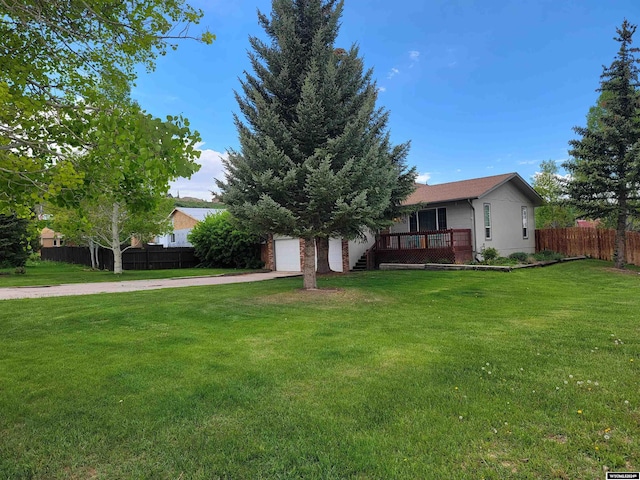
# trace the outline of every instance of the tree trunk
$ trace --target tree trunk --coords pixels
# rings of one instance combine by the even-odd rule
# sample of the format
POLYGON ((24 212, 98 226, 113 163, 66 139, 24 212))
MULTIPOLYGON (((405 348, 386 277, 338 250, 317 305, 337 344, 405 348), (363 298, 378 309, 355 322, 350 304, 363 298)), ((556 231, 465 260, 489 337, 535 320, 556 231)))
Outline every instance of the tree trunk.
POLYGON ((97 245, 94 241, 93 239, 89 239, 89 247, 91 263, 91 268, 94 269, 98 269, 97 254, 97 245))
POLYGON ((617 220, 615 240, 614 263, 615 268, 624 269, 625 265, 626 255, 626 224, 627 216, 623 213, 619 213, 617 220))
POLYGON ((119 206, 116 201, 113 205, 111 227, 111 247, 114 259, 114 274, 123 274, 122 263, 122 253, 120 241, 119 220, 119 206))
POLYGON ((303 275, 303 288, 306 290, 313 290, 317 289, 315 258, 315 242, 313 238, 305 238, 304 241, 303 275))
POLYGON ((329 239, 325 237, 316 237, 315 241, 317 249, 317 270, 316 270, 318 274, 326 274, 332 272, 329 262, 329 239))
POLYGON ((93 240, 93 244, 94 248, 93 251, 95 267, 96 269, 100 269, 99 252, 99 244, 94 241, 93 240))

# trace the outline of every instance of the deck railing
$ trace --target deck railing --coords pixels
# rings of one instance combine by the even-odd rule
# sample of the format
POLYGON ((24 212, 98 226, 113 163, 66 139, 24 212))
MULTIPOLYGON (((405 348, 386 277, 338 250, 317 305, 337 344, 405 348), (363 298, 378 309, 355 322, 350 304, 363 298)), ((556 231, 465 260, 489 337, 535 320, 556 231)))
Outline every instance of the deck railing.
POLYGON ((379 234, 376 240, 375 248, 376 266, 382 263, 390 262, 395 263, 427 263, 431 262, 446 263, 462 263, 472 260, 471 229, 449 229, 447 230, 379 234))

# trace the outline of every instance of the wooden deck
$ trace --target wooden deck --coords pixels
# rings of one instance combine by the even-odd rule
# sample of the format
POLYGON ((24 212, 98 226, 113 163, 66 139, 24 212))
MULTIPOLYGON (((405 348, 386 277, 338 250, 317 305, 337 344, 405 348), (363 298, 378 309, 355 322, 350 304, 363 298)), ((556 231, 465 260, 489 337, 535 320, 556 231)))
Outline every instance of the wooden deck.
POLYGON ((376 269, 382 263, 404 263, 409 264, 432 263, 465 263, 473 260, 471 229, 450 229, 448 230, 379 234, 372 252, 376 269))

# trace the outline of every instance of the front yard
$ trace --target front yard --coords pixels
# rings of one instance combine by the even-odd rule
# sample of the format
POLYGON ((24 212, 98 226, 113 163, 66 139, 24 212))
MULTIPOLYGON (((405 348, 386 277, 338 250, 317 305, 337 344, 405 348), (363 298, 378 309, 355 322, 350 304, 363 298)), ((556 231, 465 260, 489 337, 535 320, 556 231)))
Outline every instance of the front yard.
POLYGON ((324 292, 300 292, 300 279, 135 293, 0 302, 0 478, 158 478, 165 479, 260 478, 467 478, 471 479, 604 478, 604 469, 637 472, 640 468, 640 274, 612 272, 604 262, 582 261, 508 273, 409 271, 353 274, 319 279, 324 292))
POLYGON ((0 269, 0 287, 51 285, 57 285, 65 283, 82 283, 109 282, 125 280, 137 280, 212 275, 243 272, 248 270, 201 268, 150 270, 127 270, 117 276, 113 272, 94 270, 84 266, 69 264, 61 262, 43 261, 29 261, 26 268, 26 273, 22 274, 15 273, 15 269, 0 269))

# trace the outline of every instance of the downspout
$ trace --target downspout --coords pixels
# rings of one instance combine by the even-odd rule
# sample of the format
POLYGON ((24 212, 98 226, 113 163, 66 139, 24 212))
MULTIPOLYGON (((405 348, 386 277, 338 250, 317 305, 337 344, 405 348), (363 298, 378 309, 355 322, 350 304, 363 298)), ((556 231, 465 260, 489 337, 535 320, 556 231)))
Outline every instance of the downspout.
POLYGON ((473 220, 473 256, 476 261, 478 261, 477 256, 477 239, 476 216, 476 212, 471 200, 472 199, 467 199, 468 202, 473 214, 472 216, 473 220))

